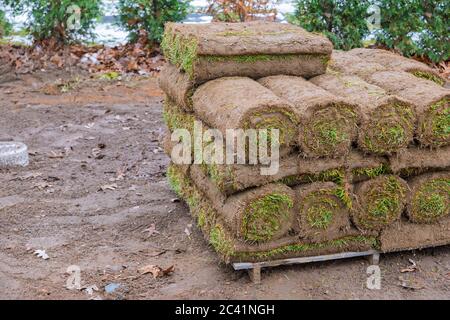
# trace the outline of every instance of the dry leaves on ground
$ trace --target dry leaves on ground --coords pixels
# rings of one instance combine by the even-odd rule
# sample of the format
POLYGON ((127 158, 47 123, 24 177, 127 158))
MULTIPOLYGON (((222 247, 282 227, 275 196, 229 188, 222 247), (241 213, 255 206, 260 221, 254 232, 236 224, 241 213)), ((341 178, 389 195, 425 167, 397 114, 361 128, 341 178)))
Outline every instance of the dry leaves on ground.
POLYGON ((174 272, 174 267, 173 265, 165 269, 162 268, 156 265, 148 265, 139 269, 140 274, 143 275, 148 274, 152 274, 155 279, 161 277, 168 276, 172 273, 174 272))

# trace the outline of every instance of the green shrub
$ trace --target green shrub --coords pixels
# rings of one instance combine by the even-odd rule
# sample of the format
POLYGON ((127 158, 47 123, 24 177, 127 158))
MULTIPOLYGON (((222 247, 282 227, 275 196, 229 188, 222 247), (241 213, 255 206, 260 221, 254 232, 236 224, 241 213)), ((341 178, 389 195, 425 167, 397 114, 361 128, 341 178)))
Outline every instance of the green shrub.
POLYGON ((399 51, 406 56, 421 55, 427 57, 434 62, 444 61, 449 59, 450 51, 450 41, 448 24, 450 12, 449 2, 432 0, 378 0, 378 4, 381 10, 381 25, 382 29, 377 34, 377 43, 399 51))
POLYGON ((130 39, 133 43, 138 40, 142 31, 145 31, 150 44, 160 43, 164 30, 164 24, 170 21, 177 22, 182 20, 187 16, 189 7, 190 0, 184 0, 180 1, 174 0, 119 0, 119 8, 120 23, 126 30, 130 32, 130 39))
POLYGON ((4 37, 5 36, 9 35, 12 29, 12 26, 6 18, 5 13, 4 11, 0 10, 0 39, 4 37))
POLYGON ((396 49, 403 53, 406 56, 411 56, 418 52, 419 48, 417 42, 413 41, 412 37, 423 28, 423 24, 421 20, 420 5, 420 0, 382 0, 378 1, 381 12, 381 30, 377 30, 377 43, 389 48, 396 49))
POLYGON ((421 9, 425 26, 420 41, 420 51, 419 53, 427 57, 434 62, 446 61, 446 60, 450 59, 450 30, 449 26, 450 16, 450 3, 447 1, 425 0, 421 2, 421 9))
POLYGON ((3 0, 3 2, 13 8, 15 13, 27 13, 29 17, 27 23, 27 27, 36 42, 49 39, 54 39, 61 43, 66 43, 82 39, 86 37, 92 36, 92 29, 96 21, 101 15, 101 0, 3 0))
POLYGON ((365 0, 297 0, 295 4, 296 8, 295 14, 288 17, 291 23, 297 24, 309 31, 322 33, 328 37, 333 43, 336 49, 350 50, 350 49, 363 46, 363 39, 370 34, 366 19, 369 15, 368 10, 371 1, 365 0))

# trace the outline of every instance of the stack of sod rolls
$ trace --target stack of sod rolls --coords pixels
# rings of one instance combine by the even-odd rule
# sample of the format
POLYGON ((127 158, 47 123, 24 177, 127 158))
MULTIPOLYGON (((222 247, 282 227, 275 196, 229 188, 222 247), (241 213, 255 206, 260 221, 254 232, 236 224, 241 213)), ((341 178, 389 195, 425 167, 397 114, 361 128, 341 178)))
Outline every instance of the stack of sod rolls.
MULTIPOLYGON (((297 27, 284 24, 255 22, 238 24, 215 23, 204 25, 167 24, 163 47, 168 62, 160 76, 160 85, 166 95, 163 114, 169 132, 164 142, 165 152, 173 158, 180 150, 171 135, 179 129, 193 137, 197 131, 206 135, 208 129, 216 129, 220 136, 202 140, 199 145, 207 150, 210 142, 226 137, 229 130, 264 129, 279 129, 279 168, 272 174, 261 174, 267 164, 253 163, 241 164, 211 163, 197 157, 192 145, 186 156, 197 164, 171 162, 167 174, 172 189, 185 200, 207 240, 225 262, 258 261, 375 249, 390 251, 420 248, 450 243, 450 130, 448 98, 449 91, 442 86, 441 78, 424 64, 374 50, 374 57, 362 50, 334 53, 328 40, 297 27), (364 55, 371 57, 364 66, 364 55)), ((259 136, 258 144, 264 142, 267 136, 259 136)))

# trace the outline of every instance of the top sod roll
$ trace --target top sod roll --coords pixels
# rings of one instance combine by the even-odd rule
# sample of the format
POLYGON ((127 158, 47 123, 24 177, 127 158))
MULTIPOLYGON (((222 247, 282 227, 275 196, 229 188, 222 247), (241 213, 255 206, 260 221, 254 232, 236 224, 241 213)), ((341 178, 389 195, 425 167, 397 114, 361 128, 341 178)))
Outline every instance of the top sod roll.
POLYGON ((204 25, 198 25, 170 23, 166 24, 164 37, 162 43, 162 49, 169 62, 187 74, 194 83, 201 83, 221 77, 232 76, 244 76, 256 79, 267 76, 280 74, 300 76, 308 78, 325 73, 332 51, 332 43, 322 36, 309 33, 299 27, 287 24, 272 23, 266 22, 250 22, 237 24, 223 23, 215 23, 204 25))

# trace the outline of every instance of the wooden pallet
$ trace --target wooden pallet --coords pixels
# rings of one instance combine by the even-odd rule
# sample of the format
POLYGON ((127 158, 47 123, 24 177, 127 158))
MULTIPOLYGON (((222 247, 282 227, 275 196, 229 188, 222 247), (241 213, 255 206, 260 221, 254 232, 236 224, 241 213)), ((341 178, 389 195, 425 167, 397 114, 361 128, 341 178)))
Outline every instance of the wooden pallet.
POLYGON ((380 252, 375 250, 369 250, 371 251, 359 252, 349 252, 327 255, 308 257, 294 258, 277 260, 264 262, 250 263, 240 262, 242 263, 232 263, 234 270, 247 270, 251 279, 253 283, 257 284, 261 284, 261 269, 263 268, 280 266, 285 265, 303 264, 308 263, 352 258, 357 257, 368 257, 371 265, 378 265, 380 257, 380 252))

